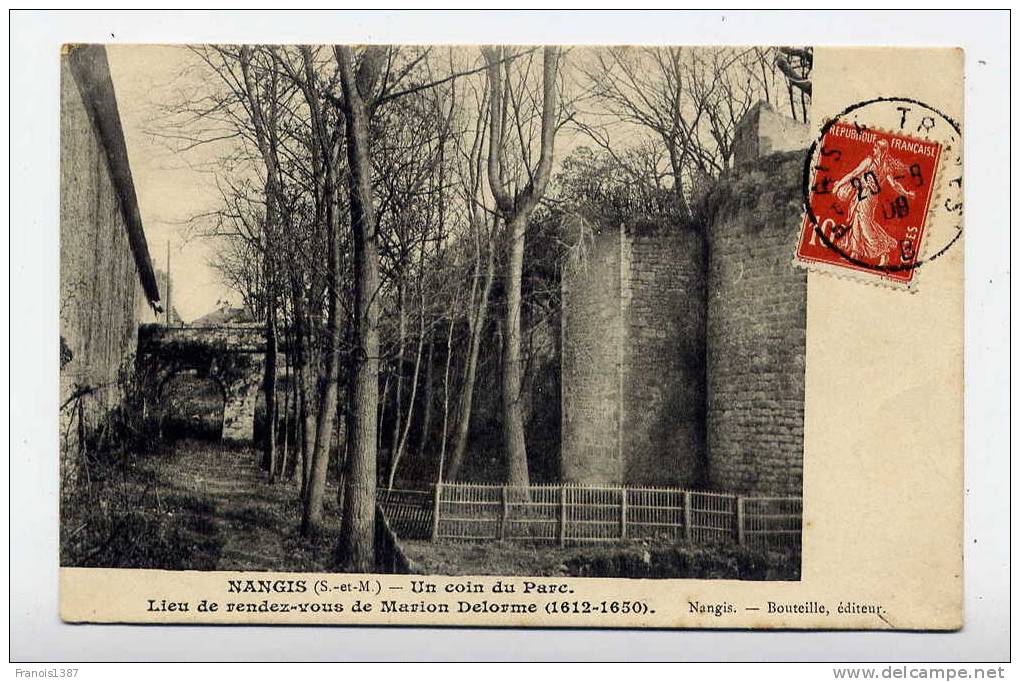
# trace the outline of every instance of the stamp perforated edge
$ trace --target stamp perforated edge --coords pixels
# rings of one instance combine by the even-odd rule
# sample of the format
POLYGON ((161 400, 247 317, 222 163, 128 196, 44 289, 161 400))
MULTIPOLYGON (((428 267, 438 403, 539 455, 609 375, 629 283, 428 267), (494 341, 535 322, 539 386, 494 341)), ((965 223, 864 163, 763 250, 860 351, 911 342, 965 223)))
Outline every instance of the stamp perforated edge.
MULTIPOLYGON (((913 275, 908 283, 884 276, 880 270, 869 271, 864 269, 849 267, 845 265, 802 258, 799 254, 799 249, 807 214, 806 205, 799 219, 793 250, 792 265, 802 270, 819 273, 829 277, 906 293, 916 293, 924 269, 925 257, 928 253, 928 244, 931 230, 930 219, 930 210, 943 198, 943 183, 946 177, 947 151, 946 142, 921 138, 879 126, 867 126, 867 130, 872 130, 918 142, 939 144, 939 158, 936 164, 931 193, 924 214, 922 238, 917 250, 916 260, 918 264, 913 270, 913 275)), ((813 159, 818 147, 821 137, 817 137, 809 150, 813 159)), ((828 119, 822 124, 822 128, 833 124, 841 118, 837 116, 828 119)))

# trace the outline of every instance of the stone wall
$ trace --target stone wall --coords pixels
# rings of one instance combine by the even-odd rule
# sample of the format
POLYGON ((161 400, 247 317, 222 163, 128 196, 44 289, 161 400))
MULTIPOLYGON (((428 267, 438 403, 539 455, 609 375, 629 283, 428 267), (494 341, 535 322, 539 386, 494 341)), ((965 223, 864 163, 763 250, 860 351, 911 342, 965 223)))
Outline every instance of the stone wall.
POLYGON ((194 353, 224 352, 245 353, 265 353, 267 348, 264 324, 245 324, 214 326, 167 326, 160 324, 145 324, 139 330, 138 344, 141 352, 157 352, 163 355, 180 355, 186 357, 194 353))
POLYGON ((120 374, 130 369, 136 343, 136 331, 139 320, 154 319, 141 285, 120 196, 115 187, 107 152, 100 137, 94 117, 83 96, 82 86, 73 74, 66 57, 61 60, 60 256, 61 412, 61 473, 65 480, 76 472, 80 438, 107 412, 122 400, 120 374))
POLYGON ((587 223, 589 236, 576 248, 563 272, 562 445, 562 480, 573 483, 647 485, 696 485, 701 479, 704 454, 704 293, 703 248, 699 234, 686 228, 641 223, 613 228, 587 223))
POLYGON ((691 487, 738 493, 800 495, 802 486, 806 292, 806 274, 791 263, 801 210, 800 184, 807 127, 781 116, 766 105, 759 105, 739 124, 733 168, 717 181, 699 209, 697 222, 689 226, 638 222, 618 228, 598 224, 588 245, 581 245, 563 270, 562 438, 562 474, 566 482, 691 487))
POLYGON ((712 198, 716 208, 708 230, 707 333, 707 418, 709 480, 712 488, 742 493, 798 494, 802 493, 804 382, 806 329, 806 273, 791 262, 801 211, 800 179, 803 166, 803 151, 776 154, 748 162, 720 182, 712 198))
POLYGON ((256 405, 263 379, 266 345, 264 326, 255 324, 208 327, 169 327, 157 324, 145 324, 139 328, 138 349, 140 373, 144 380, 144 399, 156 408, 167 403, 163 392, 169 378, 180 371, 197 370, 201 376, 208 376, 217 381, 224 394, 223 419, 221 436, 224 441, 249 442, 253 440, 256 405))
POLYGON ((557 309, 527 325, 522 342, 523 368, 521 405, 524 422, 530 479, 534 484, 558 482, 561 474, 558 457, 561 447, 561 416, 560 345, 562 337, 559 314, 557 309))
POLYGON ((705 328, 703 242, 700 233, 683 226, 640 223, 626 226, 621 240, 623 283, 621 298, 623 312, 621 445, 625 464, 623 483, 632 485, 697 486, 701 484, 704 453, 704 350, 705 328))
POLYGON ((570 254, 561 279, 562 305, 561 329, 562 333, 561 383, 562 389, 561 471, 563 481, 571 483, 614 484, 621 482, 624 472, 620 448, 621 361, 623 352, 620 229, 582 221, 581 239, 570 254))
POLYGON ((812 142, 810 128, 806 125, 780 113, 767 102, 761 101, 751 108, 741 121, 736 130, 732 147, 735 167, 780 152, 794 151, 807 149, 812 142))

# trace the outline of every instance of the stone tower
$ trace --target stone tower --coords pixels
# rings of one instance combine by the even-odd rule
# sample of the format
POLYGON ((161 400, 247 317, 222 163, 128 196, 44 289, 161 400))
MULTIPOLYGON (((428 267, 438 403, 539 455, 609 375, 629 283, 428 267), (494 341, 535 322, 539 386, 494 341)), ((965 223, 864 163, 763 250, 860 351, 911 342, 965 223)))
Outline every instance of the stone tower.
POLYGON ((702 238, 695 231, 681 227, 641 223, 605 229, 585 224, 580 231, 587 236, 576 249, 563 273, 562 364, 562 477, 565 482, 640 485, 696 485, 701 477, 704 454, 704 266, 702 238))
POLYGON ((568 483, 695 487, 737 493, 800 495, 802 482, 807 275, 791 263, 801 215, 800 179, 809 138, 807 126, 780 115, 762 102, 744 117, 735 135, 733 167, 710 188, 698 226, 639 223, 618 226, 594 225, 577 216, 581 238, 562 275, 562 479, 568 483))

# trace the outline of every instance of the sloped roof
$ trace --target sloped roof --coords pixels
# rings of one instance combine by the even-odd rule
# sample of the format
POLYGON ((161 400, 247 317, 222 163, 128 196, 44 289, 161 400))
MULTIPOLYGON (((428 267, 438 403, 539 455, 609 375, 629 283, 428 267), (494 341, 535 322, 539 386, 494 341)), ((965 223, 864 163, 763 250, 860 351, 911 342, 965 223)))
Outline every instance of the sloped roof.
POLYGON ((235 325, 242 324, 249 324, 255 322, 254 318, 248 313, 247 309, 242 307, 236 308, 227 307, 215 310, 191 322, 190 326, 200 327, 205 326, 235 325))
POLYGON ((118 196, 127 230, 130 245, 143 289, 151 305, 156 306, 160 300, 159 288, 153 268, 140 215, 114 89, 111 77, 105 48, 101 45, 64 45, 63 53, 87 108, 94 122, 107 157, 114 188, 118 196))

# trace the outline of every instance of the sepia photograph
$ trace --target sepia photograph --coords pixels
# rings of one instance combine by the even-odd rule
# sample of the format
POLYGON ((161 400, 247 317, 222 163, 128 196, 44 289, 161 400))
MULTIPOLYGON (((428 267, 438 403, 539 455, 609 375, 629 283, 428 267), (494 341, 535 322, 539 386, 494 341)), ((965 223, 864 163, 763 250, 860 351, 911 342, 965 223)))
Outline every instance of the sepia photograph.
POLYGON ((64 567, 799 581, 801 572, 807 272, 792 265, 801 213, 804 158, 811 143, 812 47, 513 47, 68 44, 60 56, 60 561, 64 567))
POLYGON ((185 10, 11 11, 10 26, 10 669, 16 678, 146 675, 138 667, 189 661, 194 680, 221 677, 226 662, 253 679, 276 674, 263 663, 653 661, 774 667, 778 677, 1002 678, 1009 652, 1008 301, 1009 266, 1008 15, 898 10, 185 10))

